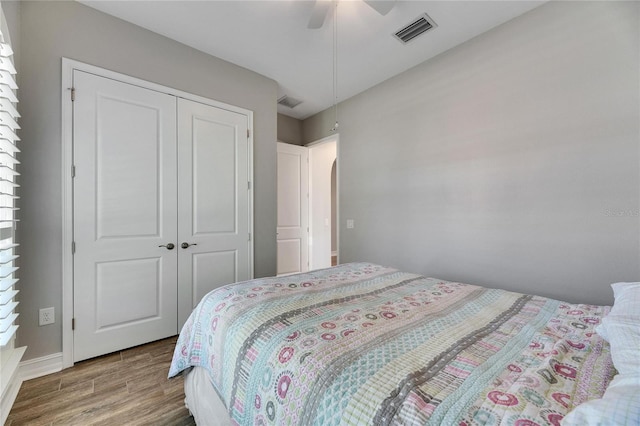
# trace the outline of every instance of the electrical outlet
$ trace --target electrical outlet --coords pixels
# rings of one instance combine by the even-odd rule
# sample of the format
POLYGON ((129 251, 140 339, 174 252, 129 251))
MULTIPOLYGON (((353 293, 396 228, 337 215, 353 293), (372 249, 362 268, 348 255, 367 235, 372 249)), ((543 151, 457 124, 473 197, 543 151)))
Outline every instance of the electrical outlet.
POLYGON ((51 308, 44 308, 39 310, 39 326, 41 326, 55 323, 55 314, 54 307, 49 307, 51 308))

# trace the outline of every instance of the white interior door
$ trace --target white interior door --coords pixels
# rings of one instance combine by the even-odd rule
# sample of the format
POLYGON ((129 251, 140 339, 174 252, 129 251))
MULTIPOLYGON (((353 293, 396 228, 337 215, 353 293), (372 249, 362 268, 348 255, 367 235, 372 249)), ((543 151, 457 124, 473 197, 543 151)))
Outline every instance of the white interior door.
POLYGON ((177 242, 176 135, 176 97, 75 70, 73 76, 76 97, 73 108, 74 162, 76 173, 74 180, 74 238, 76 250, 74 261, 74 362, 177 334, 177 247, 172 250, 161 246, 177 242))
POLYGON ((281 275, 309 271, 308 253, 309 249, 309 193, 308 148, 277 142, 277 274, 281 275))
POLYGON ((250 232, 250 187, 248 117, 242 114, 183 99, 178 99, 178 164, 179 224, 178 228, 179 274, 178 316, 180 328, 195 306, 206 293, 222 285, 251 279, 250 232))

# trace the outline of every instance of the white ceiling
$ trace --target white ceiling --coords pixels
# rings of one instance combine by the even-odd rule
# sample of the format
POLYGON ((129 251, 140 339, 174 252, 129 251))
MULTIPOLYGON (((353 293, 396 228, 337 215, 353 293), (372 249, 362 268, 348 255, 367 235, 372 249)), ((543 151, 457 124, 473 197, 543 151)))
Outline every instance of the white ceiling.
MULTIPOLYGON (((286 94, 304 102, 293 109, 278 105, 279 112, 302 120, 333 105, 333 46, 333 19, 330 13, 321 29, 315 30, 306 29, 314 1, 297 0, 219 1, 104 1, 80 0, 83 4, 130 22, 273 79, 279 83, 279 97, 286 94)), ((338 100, 342 101, 544 3, 544 1, 447 1, 398 0, 392 10, 384 17, 360 0, 341 0, 338 7, 338 100), (404 46, 391 35, 426 12, 438 26, 404 46)))

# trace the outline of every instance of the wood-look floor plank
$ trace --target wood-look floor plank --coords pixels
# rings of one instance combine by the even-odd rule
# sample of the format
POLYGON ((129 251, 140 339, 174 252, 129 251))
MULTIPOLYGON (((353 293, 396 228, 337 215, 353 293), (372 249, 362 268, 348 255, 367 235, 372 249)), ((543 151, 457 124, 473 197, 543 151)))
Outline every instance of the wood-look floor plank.
POLYGON ((167 375, 177 337, 173 337, 78 363, 73 367, 51 375, 24 382, 4 426, 98 425, 195 425, 194 421, 184 405, 183 377, 168 380, 167 375))
POLYGON ((106 374, 122 369, 123 364, 122 359, 119 353, 107 355, 75 364, 73 368, 70 368, 61 372, 61 389, 71 386, 77 383, 93 380, 106 374))
POLYGON ((58 373, 54 374, 31 380, 24 382, 16 399, 16 403, 22 400, 28 400, 38 396, 44 395, 53 392, 59 391, 61 386, 61 377, 58 373))
POLYGON ((49 393, 37 396, 28 400, 21 399, 15 402, 11 411, 10 416, 15 412, 16 416, 14 420, 14 424, 49 424, 53 421, 54 413, 57 411, 68 409, 74 402, 85 398, 93 393, 93 381, 88 381, 75 384, 67 388, 54 393, 49 393))

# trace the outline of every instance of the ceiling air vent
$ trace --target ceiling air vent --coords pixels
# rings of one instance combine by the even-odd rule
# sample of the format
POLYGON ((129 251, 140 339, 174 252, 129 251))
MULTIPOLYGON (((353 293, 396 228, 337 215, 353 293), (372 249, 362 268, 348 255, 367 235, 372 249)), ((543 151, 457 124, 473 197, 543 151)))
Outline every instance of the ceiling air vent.
POLYGON ((423 14, 411 23, 406 26, 395 33, 394 36, 398 39, 404 44, 405 44, 412 40, 416 37, 422 34, 431 29, 436 27, 435 23, 427 14, 423 14))
POLYGON ((303 102, 299 100, 285 95, 278 99, 278 104, 285 106, 289 108, 293 108, 302 103, 303 102))

